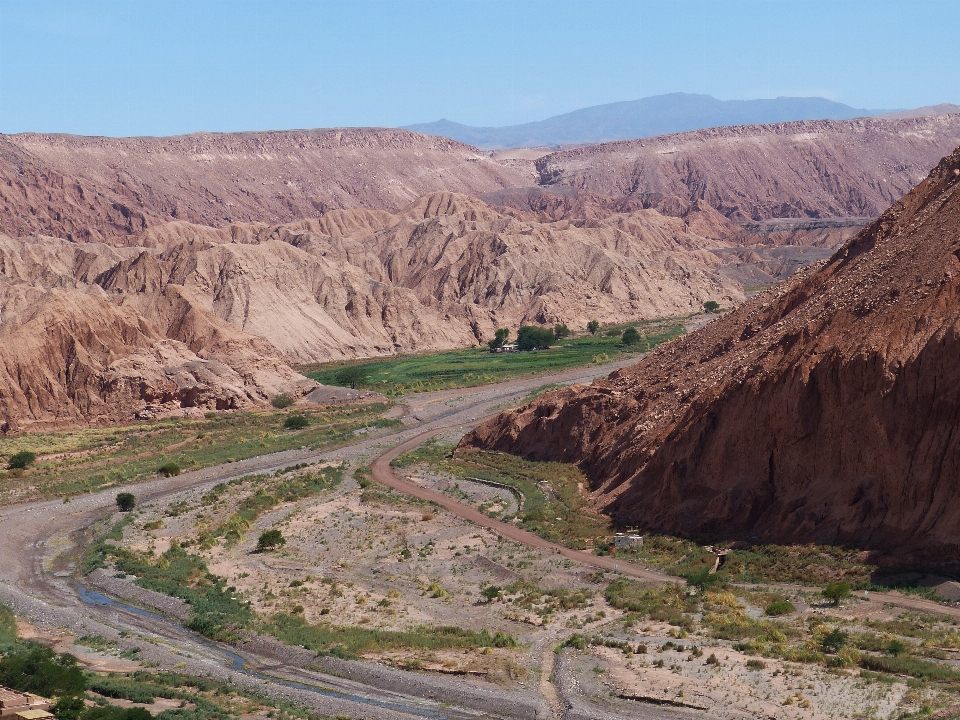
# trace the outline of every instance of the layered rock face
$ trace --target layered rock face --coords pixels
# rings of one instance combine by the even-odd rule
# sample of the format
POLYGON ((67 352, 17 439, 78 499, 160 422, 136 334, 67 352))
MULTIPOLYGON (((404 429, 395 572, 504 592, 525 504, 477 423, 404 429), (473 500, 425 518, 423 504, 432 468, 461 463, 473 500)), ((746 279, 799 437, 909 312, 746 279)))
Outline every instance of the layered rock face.
POLYGON ((960 149, 944 159, 922 183, 824 263, 809 268, 692 335, 662 347, 636 365, 593 384, 559 391, 485 424, 464 439, 463 446, 491 448, 535 458, 579 463, 594 479, 596 503, 607 507, 620 521, 684 535, 783 543, 812 542, 846 544, 880 551, 892 562, 956 569, 960 564, 960 261, 960 149))
POLYGON ((493 161, 474 148, 455 141, 400 130, 356 129, 219 134, 202 133, 165 138, 112 138, 27 134, 0 136, 0 231, 12 236, 40 233, 80 241, 116 241, 163 223, 178 220, 218 227, 235 222, 285 223, 303 218, 316 218, 333 209, 358 208, 397 210, 426 193, 442 190, 478 195, 505 187, 530 183, 526 174, 493 161))
POLYGON ((745 222, 778 218, 875 217, 919 182, 936 162, 960 143, 960 114, 895 120, 864 118, 846 121, 809 121, 719 128, 575 148, 547 155, 536 160, 541 185, 563 185, 614 198, 628 198, 675 216, 700 199, 734 221, 745 222))

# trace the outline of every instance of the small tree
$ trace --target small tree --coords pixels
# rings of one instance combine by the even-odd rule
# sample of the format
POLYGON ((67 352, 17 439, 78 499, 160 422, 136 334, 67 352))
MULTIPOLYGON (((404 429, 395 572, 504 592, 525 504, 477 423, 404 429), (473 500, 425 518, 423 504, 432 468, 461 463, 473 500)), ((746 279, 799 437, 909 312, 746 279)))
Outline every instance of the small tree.
POLYGON ((127 492, 121 492, 116 497, 116 502, 119 512, 129 512, 134 509, 136 502, 135 496, 131 493, 127 492))
POLYGON ((623 332, 621 340, 626 345, 636 345, 642 338, 639 332, 633 327, 628 327, 623 332))
POLYGON ((838 653, 846 644, 849 635, 838 628, 834 628, 823 636, 820 643, 823 650, 829 653, 838 653))
POLYGON ((554 337, 559 340, 568 337, 570 334, 570 330, 565 324, 559 323, 554 326, 554 337))
POLYGON ((271 529, 263 532, 259 537, 255 552, 265 552, 283 545, 287 542, 279 530, 275 529, 271 529))
POLYGON ((506 344, 510 334, 510 330, 507 328, 500 328, 495 331, 495 337, 488 341, 488 346, 492 351, 506 344))
POLYGON ((839 606, 842 601, 850 596, 850 588, 848 584, 844 582, 829 582, 822 592, 823 597, 832 602, 835 606, 839 606))
POLYGON ((898 639, 892 639, 888 644, 886 648, 886 653, 895 657, 896 657, 906 652, 906 647, 904 643, 898 639))
POLYGON ((28 451, 20 451, 9 458, 8 463, 8 469, 24 469, 35 461, 36 457, 35 453, 28 451))
POLYGON ((341 369, 335 375, 336 381, 340 384, 355 389, 364 385, 369 375, 369 370, 361 366, 350 366, 341 369))
POLYGON ((599 328, 601 324, 596 320, 592 320, 587 323, 587 330, 592 334, 590 335, 595 335, 599 328))
POLYGON ((57 720, 77 720, 86 708, 85 703, 83 698, 77 695, 63 695, 56 700, 50 710, 57 720))
POLYGON ((292 405, 295 401, 288 394, 282 393, 273 397, 270 402, 272 406, 278 409, 284 409, 292 405))
POLYGON ((720 309, 720 304, 713 300, 709 300, 704 302, 703 306, 706 312, 713 313, 717 313, 720 309))
POLYGON ((308 427, 310 423, 307 417, 303 415, 297 414, 295 415, 291 415, 284 420, 284 428, 292 430, 299 430, 308 427))

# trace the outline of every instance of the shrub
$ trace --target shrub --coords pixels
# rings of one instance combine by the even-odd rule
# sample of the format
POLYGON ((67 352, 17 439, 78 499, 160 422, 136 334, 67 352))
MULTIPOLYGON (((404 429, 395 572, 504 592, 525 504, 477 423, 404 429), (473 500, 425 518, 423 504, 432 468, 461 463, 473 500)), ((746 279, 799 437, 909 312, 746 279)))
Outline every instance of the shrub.
POLYGON ((720 309, 720 304, 713 300, 709 300, 704 302, 703 306, 706 312, 713 313, 717 313, 720 309))
POLYGON ((709 665, 717 665, 717 666, 721 663, 714 653, 712 653, 705 662, 709 665))
POLYGON ((795 612, 795 606, 790 602, 786 600, 779 600, 770 603, 765 609, 765 614, 769 616, 780 616, 790 614, 795 612))
POLYGON ((895 657, 896 657, 906 652, 906 647, 904 643, 897 639, 892 639, 886 647, 886 653, 895 657))
POLYGON ((369 375, 369 370, 360 366, 349 366, 338 371, 334 376, 337 382, 344 386, 348 386, 352 389, 356 389, 365 384, 369 375))
POLYGON ((820 643, 821 647, 825 652, 832 653, 837 653, 845 646, 849 635, 838 628, 834 628, 822 637, 820 643))
POLYGON ((621 338, 624 345, 633 345, 638 343, 642 339, 640 334, 634 327, 625 328, 621 338))
POLYGON ((17 691, 51 697, 83 693, 86 688, 86 679, 74 656, 67 654, 57 655, 47 647, 32 645, 18 652, 13 652, 0 659, 0 685, 17 691))
POLYGON ((295 415, 291 415, 285 419, 283 425, 285 429, 296 430, 303 429, 309 426, 309 421, 307 417, 303 415, 297 414, 295 415))
POLYGON ((488 603, 498 599, 502 591, 502 587, 492 585, 484 588, 480 593, 481 595, 488 603))
POLYGON ((278 529, 273 529, 263 532, 259 537, 255 552, 264 552, 283 545, 287 542, 278 529))
POLYGON ((822 592, 823 597, 831 601, 837 607, 842 600, 850 597, 850 588, 848 584, 844 582, 829 582, 822 592))
POLYGON ((85 703, 82 697, 75 695, 63 695, 55 701, 50 710, 57 720, 77 720, 85 709, 85 703))
POLYGON ((129 512, 134 509, 136 502, 135 497, 132 493, 126 492, 121 492, 116 497, 116 502, 119 512, 129 512))
POLYGON ((521 326, 518 331, 517 340, 518 349, 526 351, 549 348, 554 339, 554 334, 551 329, 532 326, 521 326))
POLYGON ((35 453, 28 451, 20 451, 9 458, 7 467, 12 470, 17 469, 24 469, 35 461, 36 457, 35 453))
POLYGON ((748 660, 746 664, 747 668, 755 670, 761 670, 766 667, 765 663, 761 660, 756 659, 748 660))
POLYGON ((565 324, 559 323, 554 326, 553 334, 555 338, 559 340, 569 336, 570 332, 569 328, 565 324))
POLYGON ((167 462, 158 468, 157 472, 167 477, 176 476, 181 473, 181 468, 176 462, 167 462))
POLYGON ((592 320, 587 323, 587 330, 592 334, 590 335, 595 335, 598 330, 600 326, 599 322, 595 320, 592 320))
POLYGON ((284 409, 293 405, 294 401, 288 394, 282 393, 274 396, 270 401, 272 406, 278 409, 284 409))

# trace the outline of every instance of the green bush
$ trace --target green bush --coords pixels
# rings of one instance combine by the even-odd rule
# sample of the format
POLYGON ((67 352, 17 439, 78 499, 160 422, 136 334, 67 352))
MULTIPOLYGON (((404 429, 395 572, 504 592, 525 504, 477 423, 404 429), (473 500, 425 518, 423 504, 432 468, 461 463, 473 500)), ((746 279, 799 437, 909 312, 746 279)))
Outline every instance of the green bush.
POLYGON ((720 309, 720 304, 713 300, 709 300, 705 302, 704 301, 703 306, 705 311, 711 313, 717 313, 720 309))
POLYGON ((176 462, 166 462, 158 468, 157 472, 167 477, 178 476, 181 472, 181 468, 176 462))
POLYGON ((570 331, 566 324, 559 323, 554 326, 554 337, 558 340, 568 337, 570 335, 570 331))
POLYGON ((259 537, 255 552, 265 552, 285 544, 286 540, 278 529, 272 529, 263 532, 259 537))
POLYGON ((598 330, 600 326, 599 322, 595 320, 592 320, 587 323, 587 330, 592 334, 590 335, 595 335, 598 330))
POLYGON ((308 418, 303 415, 298 414, 294 415, 291 415, 285 419, 283 426, 287 429, 296 430, 304 429, 310 425, 308 418))
POLYGON ((270 402, 272 406, 278 409, 284 409, 294 404, 294 399, 287 394, 282 393, 273 397, 270 402))
POLYGON ((837 607, 843 599, 850 597, 850 586, 844 582, 829 582, 822 592, 822 596, 830 601, 837 607))
POLYGON ((510 334, 510 330, 506 328, 500 328, 495 331, 495 337, 488 342, 488 346, 492 351, 506 344, 510 334))
POLYGON ((624 345, 636 345, 642 338, 639 332, 634 327, 628 327, 623 332, 621 339, 624 345))
POLYGON ((770 603, 765 609, 765 614, 768 616, 780 616, 793 613, 796 609, 792 603, 786 600, 779 600, 770 603))
POLYGON ((83 697, 76 695, 63 695, 54 702, 50 710, 57 720, 77 720, 85 710, 85 703, 83 697))
POLYGON ((135 496, 131 493, 127 492, 121 492, 116 497, 116 504, 120 512, 129 512, 134 509, 136 502, 135 496))
POLYGON ((335 377, 336 381, 341 385, 356 389, 363 386, 366 382, 370 373, 369 370, 361 366, 347 366, 336 372, 335 377))
POLYGON ((887 646, 886 649, 887 654, 894 656, 898 656, 906 652, 906 647, 904 643, 897 639, 892 639, 887 646))
POLYGON ((35 453, 28 451, 20 451, 9 458, 7 467, 12 470, 17 469, 24 469, 35 461, 36 457, 35 453))
POLYGON ((838 628, 834 628, 822 637, 820 643, 821 647, 825 652, 832 653, 837 653, 846 645, 848 638, 848 634, 838 628))
POLYGON ((895 657, 863 655, 860 661, 861 667, 867 670, 886 673, 911 676, 923 680, 955 682, 960 681, 960 672, 950 667, 943 665, 910 657, 895 657))

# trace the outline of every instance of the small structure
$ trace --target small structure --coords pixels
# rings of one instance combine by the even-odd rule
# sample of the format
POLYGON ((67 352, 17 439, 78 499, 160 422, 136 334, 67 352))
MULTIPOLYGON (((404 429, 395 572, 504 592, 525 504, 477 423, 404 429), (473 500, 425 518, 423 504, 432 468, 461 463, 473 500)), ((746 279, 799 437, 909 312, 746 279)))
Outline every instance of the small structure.
POLYGON ((494 349, 494 352, 501 353, 518 352, 518 348, 517 344, 513 343, 511 344, 506 344, 499 346, 494 349))
POLYGON ((51 705, 51 700, 36 695, 18 692, 4 687, 0 687, 0 717, 8 717, 12 720, 44 720, 55 717, 49 712, 51 705))
POLYGON ((630 548, 630 547, 643 544, 643 536, 631 533, 615 533, 614 546, 617 550, 630 548))

